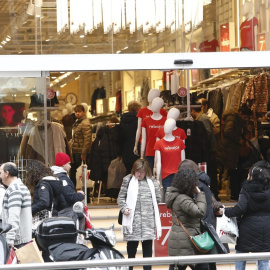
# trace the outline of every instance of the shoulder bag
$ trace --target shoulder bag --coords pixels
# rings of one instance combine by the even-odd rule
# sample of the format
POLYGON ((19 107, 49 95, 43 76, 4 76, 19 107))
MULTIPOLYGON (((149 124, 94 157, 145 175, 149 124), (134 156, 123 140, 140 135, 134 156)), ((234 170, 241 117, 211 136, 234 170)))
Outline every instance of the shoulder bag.
POLYGON ((177 217, 175 213, 174 214, 174 215, 179 224, 183 229, 187 235, 196 251, 200 253, 206 253, 211 250, 214 246, 214 242, 207 231, 201 234, 194 236, 190 236, 190 235, 184 226, 181 222, 177 217))

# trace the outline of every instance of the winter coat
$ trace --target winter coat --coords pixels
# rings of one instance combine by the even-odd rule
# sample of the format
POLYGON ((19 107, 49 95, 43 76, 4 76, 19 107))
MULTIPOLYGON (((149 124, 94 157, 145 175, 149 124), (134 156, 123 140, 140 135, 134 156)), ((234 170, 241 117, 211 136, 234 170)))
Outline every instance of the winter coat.
MULTIPOLYGON (((178 218, 182 223, 190 235, 194 236, 201 233, 200 224, 200 219, 205 216, 207 207, 206 200, 204 192, 197 193, 196 200, 185 194, 180 194, 178 189, 174 187, 168 187, 165 198, 166 204, 169 209, 172 209, 172 214, 175 213, 178 218)), ((169 256, 186 256, 195 254, 190 241, 186 233, 178 223, 176 219, 173 214, 172 217, 173 225, 169 236, 168 243, 168 250, 169 256)))
POLYGON ((240 193, 239 199, 237 203, 234 207, 225 208, 225 215, 228 217, 236 217, 240 218, 239 229, 239 235, 235 249, 242 252, 270 252, 270 189, 269 184, 264 190, 256 181, 246 180, 240 193))
POLYGON ((51 211, 52 206, 52 202, 53 204, 53 216, 57 216, 57 212, 65 208, 66 208, 66 203, 62 193, 62 184, 60 180, 59 182, 59 179, 52 176, 47 176, 42 179, 42 181, 37 184, 35 190, 34 190, 32 206, 32 215, 33 215, 41 211, 46 209, 50 211, 51 211))
POLYGON ((208 142, 208 136, 205 128, 203 123, 200 121, 185 121, 177 120, 176 125, 177 123, 177 127, 181 128, 184 130, 187 135, 187 139, 185 140, 185 144, 186 146, 185 151, 186 159, 190 159, 197 163, 204 162, 208 160, 208 157, 210 153, 207 142, 208 142))
MULTIPOLYGON (((133 222, 132 229, 132 234, 128 233, 124 226, 123 228, 124 241, 135 241, 152 240, 156 238, 155 225, 155 215, 153 203, 150 188, 146 180, 138 181, 138 193, 133 222)), ((131 173, 123 178, 123 182, 118 197, 118 205, 123 213, 128 207, 126 203, 127 192, 128 190, 129 182, 132 176, 131 173)), ((154 185, 157 203, 161 203, 160 190, 155 179, 153 177, 152 180, 154 185)))
POLYGON ((92 128, 89 119, 88 120, 86 116, 84 116, 79 119, 77 119, 73 126, 72 150, 73 155, 74 154, 80 154, 86 157, 86 155, 90 152, 92 140, 92 128))
POLYGON ((242 138, 243 122, 242 120, 237 113, 234 113, 230 111, 226 111, 228 112, 224 112, 223 117, 224 121, 223 130, 223 137, 221 138, 219 147, 216 155, 217 159, 217 161, 225 167, 228 168, 233 169, 237 168, 237 163, 239 158, 240 148, 240 141, 242 138))
POLYGON ((81 193, 76 193, 75 190, 74 185, 70 178, 68 177, 67 173, 62 167, 56 166, 52 166, 51 169, 53 172, 58 178, 62 183, 62 193, 65 199, 67 208, 68 207, 73 206, 73 204, 79 201, 83 201, 84 199, 84 195, 81 193))
POLYGON ((270 176, 270 163, 266 160, 259 160, 261 161, 257 161, 254 165, 253 163, 252 167, 260 167, 266 169, 270 176))
POLYGON ((122 115, 120 123, 120 127, 119 144, 121 148, 121 154, 123 162, 127 170, 127 173, 130 173, 132 167, 134 163, 139 157, 139 156, 134 154, 133 151, 135 140, 137 128, 138 120, 136 116, 137 112, 127 112, 122 115))
POLYGON ((215 136, 216 135, 220 133, 220 120, 218 116, 214 112, 212 108, 209 108, 207 112, 207 115, 209 119, 212 124, 213 128, 213 132, 215 136))
POLYGON ((88 167, 91 171, 90 172, 90 179, 94 181, 102 181, 105 183, 107 182, 108 170, 111 161, 116 158, 115 148, 114 148, 111 136, 111 132, 110 127, 106 126, 100 128, 97 133, 96 138, 93 143, 90 154, 90 158, 89 162, 88 167))
POLYGON ((199 182, 198 186, 200 190, 204 192, 205 194, 207 206, 206 213, 202 220, 211 224, 215 227, 216 225, 216 220, 213 209, 212 202, 212 194, 210 188, 210 177, 204 172, 199 172, 198 174, 199 182))

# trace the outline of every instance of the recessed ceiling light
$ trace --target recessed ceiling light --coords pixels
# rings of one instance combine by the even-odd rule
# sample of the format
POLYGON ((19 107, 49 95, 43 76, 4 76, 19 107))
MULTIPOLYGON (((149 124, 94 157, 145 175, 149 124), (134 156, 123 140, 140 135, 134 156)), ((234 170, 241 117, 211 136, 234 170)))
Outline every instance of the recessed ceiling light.
POLYGON ((54 79, 58 78, 55 76, 50 77, 53 79, 54 79))

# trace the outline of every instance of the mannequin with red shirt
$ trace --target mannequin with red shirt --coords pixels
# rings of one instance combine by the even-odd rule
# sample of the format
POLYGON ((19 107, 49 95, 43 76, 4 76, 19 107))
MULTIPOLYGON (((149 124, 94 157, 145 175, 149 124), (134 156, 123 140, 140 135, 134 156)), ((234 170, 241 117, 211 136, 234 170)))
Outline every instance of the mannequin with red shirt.
POLYGON ((151 106, 151 110, 153 113, 151 116, 144 119, 141 126, 142 128, 142 132, 141 153, 141 158, 144 158, 148 161, 152 171, 153 171, 154 164, 154 160, 155 152, 154 147, 156 140, 155 134, 159 128, 163 127, 166 120, 166 116, 165 118, 161 113, 161 109, 164 104, 163 98, 157 97, 152 101, 151 106))
MULTIPOLYGON (((184 143, 186 138, 187 138, 186 134, 184 130, 175 126, 174 130, 172 132, 173 136, 177 137, 178 138, 183 140, 184 143)), ((167 119, 173 118, 175 121, 179 118, 180 114, 180 113, 179 109, 175 108, 171 108, 168 112, 167 117, 167 119)), ((158 130, 156 134, 156 140, 160 140, 161 139, 165 136, 164 127, 158 130)))
POLYGON ((202 31, 203 35, 203 40, 199 45, 200 52, 214 52, 219 51, 219 45, 218 41, 214 36, 213 32, 213 28, 212 25, 208 25, 210 26, 205 26, 202 31))
MULTIPOLYGON (((137 115, 138 121, 137 129, 136 134, 134 149, 133 151, 135 155, 138 155, 138 146, 141 136, 141 127, 142 121, 146 118, 150 117, 153 113, 151 109, 151 105, 154 98, 159 97, 160 97, 160 90, 155 88, 154 88, 150 90, 148 94, 148 99, 149 105, 146 107, 140 109, 137 115)), ((167 116, 167 112, 162 107, 160 113, 164 116, 166 117, 167 116)))
POLYGON ((241 48, 240 46, 240 51, 253 51, 257 50, 257 36, 258 20, 257 18, 253 16, 253 3, 248 1, 246 1, 243 5, 241 9, 242 14, 246 19, 242 23, 240 26, 241 48))
POLYGON ((173 131, 176 126, 176 121, 171 118, 166 120, 164 127, 165 136, 161 139, 156 142, 154 147, 155 151, 156 161, 155 160, 156 165, 156 169, 157 179, 158 180, 162 179, 162 183, 164 194, 166 193, 167 188, 171 186, 171 184, 174 174, 178 171, 178 167, 181 161, 185 159, 185 146, 184 141, 178 138, 173 135, 173 131))

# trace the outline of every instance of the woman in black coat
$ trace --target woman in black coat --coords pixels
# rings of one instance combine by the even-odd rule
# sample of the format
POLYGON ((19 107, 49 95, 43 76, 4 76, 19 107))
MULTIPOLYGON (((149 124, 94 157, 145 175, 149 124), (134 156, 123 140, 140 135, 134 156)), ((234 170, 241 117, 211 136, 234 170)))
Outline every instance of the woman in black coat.
MULTIPOLYGON (((266 169, 259 167, 252 167, 249 172, 248 179, 243 184, 237 204, 233 207, 227 208, 224 210, 227 217, 236 217, 240 218, 239 229, 239 235, 235 249, 237 253, 260 252, 270 252, 270 187, 269 185, 270 177, 266 169)), ((258 261, 258 270, 269 269, 268 260, 258 261)), ((246 261, 236 262, 236 270, 245 269, 246 261)), ((220 212, 223 212, 222 208, 220 212)))
POLYGON ((120 146, 122 159, 127 171, 127 173, 130 173, 133 165, 134 163, 138 158, 138 156, 133 153, 133 151, 135 140, 137 128, 137 123, 138 121, 136 116, 141 106, 138 102, 134 101, 130 101, 128 105, 128 112, 123 114, 120 121, 119 145, 120 146))

